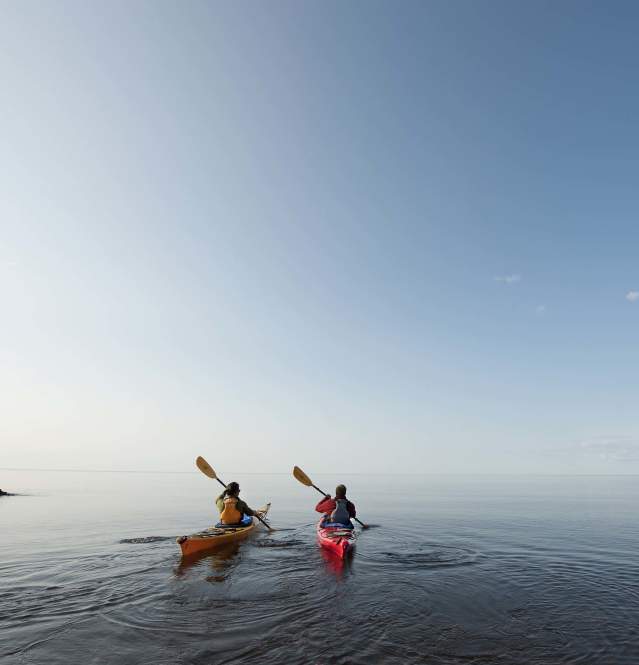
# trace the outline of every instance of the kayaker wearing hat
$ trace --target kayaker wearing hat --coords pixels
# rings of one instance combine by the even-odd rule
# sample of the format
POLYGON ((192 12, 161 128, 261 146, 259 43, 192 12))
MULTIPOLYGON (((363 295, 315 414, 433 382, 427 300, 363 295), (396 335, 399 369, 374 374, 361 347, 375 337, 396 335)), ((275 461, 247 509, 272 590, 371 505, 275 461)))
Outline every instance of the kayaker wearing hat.
POLYGON ((336 487, 334 500, 328 493, 317 505, 316 512, 324 513, 326 522, 341 524, 352 527, 351 518, 356 518, 356 512, 355 505, 346 498, 346 487, 340 484, 336 487))
POLYGON ((239 524, 244 515, 253 516, 258 512, 253 510, 239 497, 240 488, 238 482, 231 482, 226 487, 223 493, 216 498, 216 505, 220 513, 220 520, 222 524, 239 524))

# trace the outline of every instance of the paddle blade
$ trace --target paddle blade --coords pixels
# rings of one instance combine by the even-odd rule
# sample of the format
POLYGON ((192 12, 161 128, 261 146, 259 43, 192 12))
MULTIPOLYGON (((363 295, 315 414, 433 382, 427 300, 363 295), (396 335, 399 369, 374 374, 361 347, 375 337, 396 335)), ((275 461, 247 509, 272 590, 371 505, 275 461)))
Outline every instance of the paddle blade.
POLYGON ((301 483, 307 486, 312 486, 312 481, 298 466, 294 466, 293 470, 293 474, 296 479, 301 483))
POLYGON ((215 472, 213 469, 203 457, 198 456, 196 460, 196 465, 200 471, 212 479, 216 479, 217 477, 215 472))

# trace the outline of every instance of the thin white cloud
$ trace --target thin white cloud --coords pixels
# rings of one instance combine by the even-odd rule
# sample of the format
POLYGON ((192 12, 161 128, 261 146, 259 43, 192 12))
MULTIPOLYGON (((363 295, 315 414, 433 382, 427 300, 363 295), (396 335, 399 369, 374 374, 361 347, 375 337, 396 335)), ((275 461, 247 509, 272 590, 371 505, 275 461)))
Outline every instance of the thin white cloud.
POLYGON ((543 304, 541 304, 536 307, 535 311, 538 316, 543 316, 546 312, 546 306, 543 304))
POLYGON ((639 463, 639 437, 625 434, 603 434, 605 435, 592 436, 567 442, 558 443, 549 448, 545 448, 543 452, 550 457, 557 457, 575 460, 599 460, 607 462, 626 463, 639 463))
POLYGON ((636 437, 625 435, 603 435, 585 439, 578 442, 576 448, 581 454, 595 456, 603 460, 621 462, 635 462, 639 461, 639 441, 636 437))
POLYGON ((512 275, 496 276, 494 278, 495 281, 500 282, 507 284, 511 284, 516 283, 521 281, 521 274, 510 274, 512 275))
POLYGON ((638 301, 639 299, 639 291, 635 290, 632 290, 627 293, 625 297, 628 301, 633 302, 638 301))

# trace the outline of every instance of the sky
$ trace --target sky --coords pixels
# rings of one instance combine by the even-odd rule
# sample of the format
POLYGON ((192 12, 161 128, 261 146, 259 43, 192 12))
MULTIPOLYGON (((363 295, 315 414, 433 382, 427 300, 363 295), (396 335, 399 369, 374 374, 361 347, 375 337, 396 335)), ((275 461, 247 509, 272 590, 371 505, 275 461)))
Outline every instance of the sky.
POLYGON ((294 463, 311 472, 471 473, 638 473, 639 462, 639 5, 631 2, 406 2, 2 2, 0 12, 0 467, 187 471, 199 453, 220 470, 288 472, 294 463))

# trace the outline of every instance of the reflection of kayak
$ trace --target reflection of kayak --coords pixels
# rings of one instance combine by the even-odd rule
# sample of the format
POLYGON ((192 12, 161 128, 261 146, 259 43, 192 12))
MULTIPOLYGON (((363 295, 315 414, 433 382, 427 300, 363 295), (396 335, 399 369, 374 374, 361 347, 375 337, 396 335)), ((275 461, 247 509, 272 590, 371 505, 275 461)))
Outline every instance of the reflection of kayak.
POLYGON ((343 559, 355 548, 356 534, 353 528, 349 528, 338 526, 322 526, 322 519, 317 526, 317 532, 319 544, 339 557, 343 559))
MULTIPOLYGON (((182 555, 186 556, 203 552, 238 541, 242 540, 248 536, 254 529, 258 522, 251 517, 246 516, 238 526, 213 527, 201 532, 194 534, 177 538, 176 541, 180 546, 182 551, 182 555)), ((258 511, 262 517, 266 516, 270 507, 270 503, 258 511)))

